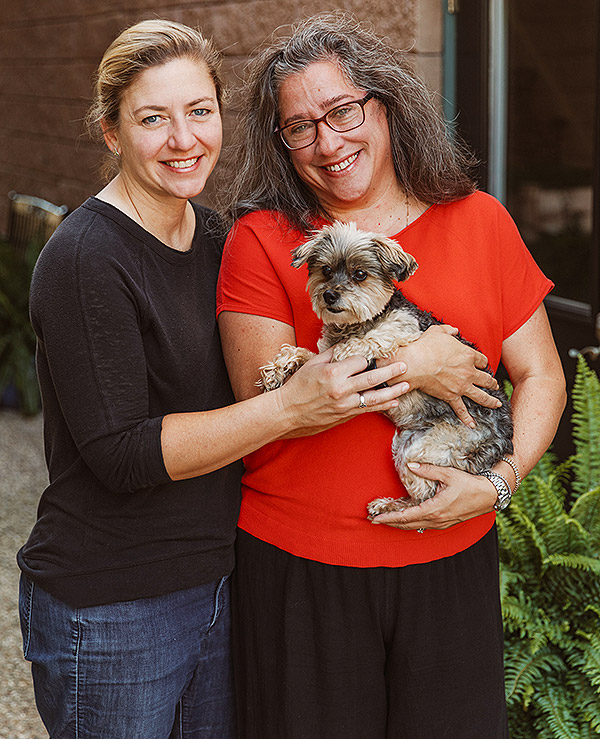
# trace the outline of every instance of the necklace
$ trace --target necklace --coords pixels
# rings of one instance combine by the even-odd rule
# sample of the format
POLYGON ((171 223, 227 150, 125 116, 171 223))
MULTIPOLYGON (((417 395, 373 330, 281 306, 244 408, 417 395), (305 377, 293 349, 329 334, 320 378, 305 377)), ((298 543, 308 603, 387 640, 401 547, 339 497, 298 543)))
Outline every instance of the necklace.
POLYGON ((122 177, 122 183, 125 190, 126 195, 129 201, 139 220, 139 225, 140 225, 147 230, 140 212, 137 207, 129 191, 126 181, 122 177))
POLYGON ((409 197, 408 192, 409 191, 405 190, 405 195, 406 215, 406 222, 405 226, 406 228, 409 224, 410 208, 409 201, 409 197))

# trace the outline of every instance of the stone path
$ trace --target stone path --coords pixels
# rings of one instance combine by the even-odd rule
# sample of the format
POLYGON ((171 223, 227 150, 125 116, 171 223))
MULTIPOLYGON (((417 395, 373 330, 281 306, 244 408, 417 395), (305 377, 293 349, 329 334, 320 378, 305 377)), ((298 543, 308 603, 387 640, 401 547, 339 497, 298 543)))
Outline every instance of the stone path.
POLYGON ((27 537, 35 518, 38 499, 47 482, 47 475, 43 457, 41 416, 26 418, 14 411, 0 408, 0 739, 43 739, 48 736, 35 709, 29 664, 23 660, 18 613, 18 591, 19 571, 15 561, 15 554, 27 537))

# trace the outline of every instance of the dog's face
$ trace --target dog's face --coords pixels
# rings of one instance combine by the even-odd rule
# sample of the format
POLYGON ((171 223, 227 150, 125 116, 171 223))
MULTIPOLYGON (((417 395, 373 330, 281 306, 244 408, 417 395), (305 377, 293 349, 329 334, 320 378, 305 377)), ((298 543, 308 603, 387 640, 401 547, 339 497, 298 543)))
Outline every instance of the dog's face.
POLYGON ((335 222, 318 231, 311 240, 292 251, 292 266, 298 267, 307 262, 309 273, 307 287, 314 310, 324 323, 346 324, 363 322, 381 312, 395 291, 394 281, 404 281, 417 269, 417 262, 393 240, 381 235, 358 230, 355 224, 335 222))

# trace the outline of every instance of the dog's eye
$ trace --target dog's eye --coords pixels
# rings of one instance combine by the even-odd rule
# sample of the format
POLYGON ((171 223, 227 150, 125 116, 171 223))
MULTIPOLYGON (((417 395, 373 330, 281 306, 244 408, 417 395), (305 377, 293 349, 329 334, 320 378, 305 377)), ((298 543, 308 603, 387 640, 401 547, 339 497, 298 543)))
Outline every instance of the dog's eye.
POLYGON ((358 282, 364 281, 367 277, 368 276, 366 271, 362 270, 358 270, 354 271, 352 275, 353 280, 357 281, 358 282))
POLYGON ((332 276, 333 273, 332 268, 326 265, 322 267, 322 273, 324 277, 328 279, 332 276))

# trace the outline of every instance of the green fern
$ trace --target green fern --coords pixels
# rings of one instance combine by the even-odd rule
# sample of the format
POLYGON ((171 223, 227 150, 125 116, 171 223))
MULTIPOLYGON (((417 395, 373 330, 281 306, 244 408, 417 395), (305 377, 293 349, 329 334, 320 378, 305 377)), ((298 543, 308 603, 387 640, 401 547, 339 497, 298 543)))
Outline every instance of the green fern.
POLYGON ((540 737, 544 736, 563 739, 580 739, 581 735, 579 725, 570 706, 566 705, 564 698, 564 689, 562 685, 552 684, 546 684, 543 691, 538 697, 538 702, 541 712, 541 716, 536 722, 540 737))
POLYGON ((573 489, 578 493, 584 493, 599 486, 600 480, 600 381, 597 375, 586 363, 580 355, 578 362, 577 373, 572 392, 574 412, 572 418, 574 441, 576 450, 575 461, 575 468, 576 476, 573 482, 573 489))
POLYGON ((576 452, 572 458, 560 463, 548 452, 526 479, 510 507, 497 518, 501 563, 501 592, 505 631, 506 693, 512 739, 585 739, 600 736, 600 383, 596 374, 580 358, 573 393, 573 439, 576 452))
POLYGON ((595 541, 596 545, 600 547, 600 486, 579 496, 575 502, 571 511, 571 515, 576 519, 595 541))
POLYGON ((524 697, 526 706, 533 695, 532 685, 542 681, 545 673, 564 670, 564 664, 558 655, 553 654, 549 648, 540 648, 533 655, 522 646, 510 653, 510 660, 505 672, 507 704, 511 704, 524 697))
POLYGON ((545 561, 544 564, 564 567, 582 570, 584 572, 591 572, 600 577, 600 560, 592 557, 574 554, 550 554, 545 561))

